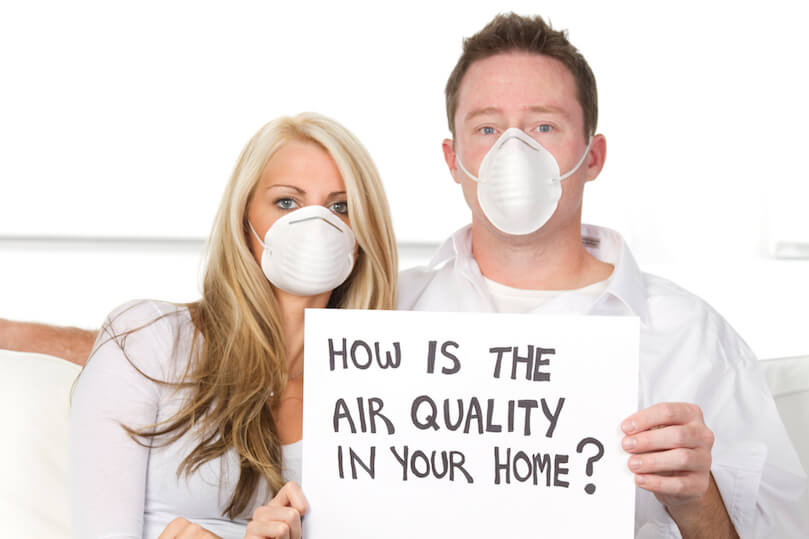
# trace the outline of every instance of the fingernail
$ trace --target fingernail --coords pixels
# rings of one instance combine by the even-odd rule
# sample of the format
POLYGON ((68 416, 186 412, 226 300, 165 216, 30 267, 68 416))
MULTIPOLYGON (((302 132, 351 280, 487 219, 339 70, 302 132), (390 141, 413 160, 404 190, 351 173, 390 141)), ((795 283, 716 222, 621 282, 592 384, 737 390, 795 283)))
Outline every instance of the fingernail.
POLYGON ((635 476, 636 482, 636 483, 641 485, 645 483, 646 482, 646 478, 643 476, 635 476))
POLYGON ((635 421, 626 421, 622 426, 622 430, 627 433, 635 432, 636 426, 634 422, 635 421))
POLYGON ((622 442, 622 447, 627 450, 636 448, 636 443, 635 439, 630 437, 626 437, 622 442))
POLYGON ((636 470, 640 468, 642 464, 642 459, 636 458, 631 458, 629 464, 631 469, 636 470))

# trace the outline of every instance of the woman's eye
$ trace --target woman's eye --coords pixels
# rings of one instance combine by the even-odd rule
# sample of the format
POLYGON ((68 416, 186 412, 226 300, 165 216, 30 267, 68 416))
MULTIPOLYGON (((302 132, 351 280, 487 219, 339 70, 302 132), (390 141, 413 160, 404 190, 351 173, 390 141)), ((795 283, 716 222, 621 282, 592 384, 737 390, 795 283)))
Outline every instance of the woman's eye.
POLYGON ((288 210, 296 208, 297 206, 296 202, 290 198, 282 198, 275 201, 276 206, 284 210, 288 210))
POLYGON ((340 201, 333 203, 330 207, 331 211, 337 214, 343 215, 347 215, 348 211, 348 206, 346 201, 340 201))
POLYGON ((480 132, 485 135, 491 135, 495 133, 495 129, 491 126, 487 126, 480 129, 480 132))
POLYGON ((536 131, 537 131, 541 133, 548 133, 552 131, 552 126, 549 124, 539 124, 541 125, 537 126, 536 131))

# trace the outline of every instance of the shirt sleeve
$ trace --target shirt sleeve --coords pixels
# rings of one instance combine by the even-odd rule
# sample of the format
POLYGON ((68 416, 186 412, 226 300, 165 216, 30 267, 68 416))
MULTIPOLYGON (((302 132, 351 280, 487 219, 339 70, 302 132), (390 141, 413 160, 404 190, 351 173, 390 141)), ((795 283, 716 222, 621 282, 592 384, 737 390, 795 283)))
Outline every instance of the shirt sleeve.
MULTIPOLYGON (((660 402, 691 402, 701 406, 705 423, 715 434, 711 471, 729 516, 741 538, 807 537, 809 519, 806 476, 782 422, 758 359, 733 329, 715 311, 699 302, 689 310, 671 309, 684 319, 660 332, 665 337, 647 342, 647 346, 666 350, 662 360, 648 367, 641 399, 641 408, 660 402)), ((636 489, 636 538, 681 538, 679 528, 665 509, 648 490, 636 489)))
POLYGON ((712 452, 713 462, 711 470, 729 514, 739 535, 744 538, 787 537, 805 537, 809 531, 809 497, 807 493, 807 478, 781 419, 759 363, 750 349, 726 323, 721 323, 718 333, 719 354, 730 367, 716 388, 725 396, 725 404, 717 407, 705 417, 706 422, 716 435, 716 442, 712 452))
POLYGON ((157 328, 166 322, 158 319, 161 314, 150 301, 125 304, 111 314, 102 328, 90 359, 78 379, 72 397, 69 450, 70 487, 74 538, 142 538, 147 470, 150 450, 132 439, 122 427, 141 428, 155 424, 159 405, 160 387, 145 376, 164 380, 165 349, 157 328), (136 330, 124 338, 123 333, 136 330))

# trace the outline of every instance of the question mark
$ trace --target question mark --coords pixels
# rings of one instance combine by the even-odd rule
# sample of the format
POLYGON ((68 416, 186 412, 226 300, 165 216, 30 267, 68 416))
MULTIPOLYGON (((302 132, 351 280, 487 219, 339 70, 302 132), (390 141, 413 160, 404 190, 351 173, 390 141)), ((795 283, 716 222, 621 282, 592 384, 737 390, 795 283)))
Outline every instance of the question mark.
MULTIPOLYGON (((593 464, 602 457, 604 453, 603 444, 598 440, 588 436, 580 441, 577 447, 577 453, 581 453, 586 445, 591 444, 595 445, 599 451, 594 455, 587 459, 586 474, 589 477, 593 475, 593 464)), ((593 494, 597 487, 592 483, 588 483, 584 489, 587 494, 593 494)))

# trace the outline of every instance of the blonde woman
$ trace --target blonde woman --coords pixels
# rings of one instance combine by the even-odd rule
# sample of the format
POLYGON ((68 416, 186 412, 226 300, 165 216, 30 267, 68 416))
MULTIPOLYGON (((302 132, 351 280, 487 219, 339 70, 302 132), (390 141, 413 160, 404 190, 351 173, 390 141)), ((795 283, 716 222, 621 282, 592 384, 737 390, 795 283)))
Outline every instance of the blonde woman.
POLYGON ((76 537, 145 537, 300 537, 300 515, 306 511, 305 498, 295 482, 300 474, 303 379, 303 325, 305 308, 394 309, 397 258, 389 211, 378 174, 364 147, 344 127, 322 116, 308 113, 272 121, 259 130, 243 150, 221 201, 210 238, 202 298, 189 306, 144 300, 122 306, 109 316, 73 393, 70 452, 73 521, 76 537))

